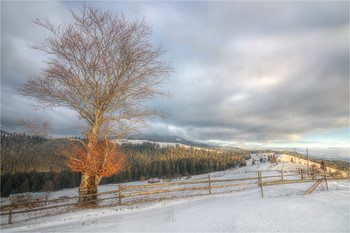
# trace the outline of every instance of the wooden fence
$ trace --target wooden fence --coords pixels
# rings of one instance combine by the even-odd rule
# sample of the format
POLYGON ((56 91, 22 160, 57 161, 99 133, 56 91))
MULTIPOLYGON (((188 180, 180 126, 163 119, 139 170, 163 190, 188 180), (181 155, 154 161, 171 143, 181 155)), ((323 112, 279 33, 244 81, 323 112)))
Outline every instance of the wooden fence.
POLYGON ((97 193, 97 194, 66 197, 42 201, 34 201, 25 203, 28 209, 15 211, 16 206, 12 204, 0 206, 1 210, 2 210, 1 215, 8 215, 8 224, 12 224, 12 215, 32 212, 64 207, 81 205, 83 204, 94 203, 106 200, 116 200, 119 205, 123 205, 122 199, 128 198, 130 197, 152 195, 164 193, 190 191, 203 190, 207 190, 209 195, 211 195, 213 189, 216 189, 257 184, 259 188, 260 186, 262 198, 263 196, 263 186, 269 185, 286 184, 290 183, 309 182, 316 181, 313 179, 306 179, 305 175, 301 169, 300 174, 291 174, 285 175, 282 170, 280 175, 270 176, 262 176, 261 172, 258 172, 258 176, 254 177, 235 179, 224 179, 212 180, 209 173, 208 180, 192 181, 180 182, 160 183, 147 185, 131 186, 124 186, 121 184, 118 185, 118 189, 110 191, 97 193), (53 204, 73 199, 78 199, 84 197, 95 197, 112 194, 112 197, 94 199, 90 201, 69 203, 65 204, 53 204), (300 179, 294 180, 286 180, 283 178, 290 176, 300 176, 300 179), (179 186, 180 185, 185 187, 160 189, 161 188, 175 186, 179 186), (272 181, 263 181, 263 179, 270 179, 273 178, 280 178, 272 181), (251 181, 253 182, 233 183, 241 181, 251 181), (152 189, 154 190, 141 191, 145 189, 152 189), (28 208, 34 206, 40 206, 36 208, 28 208), (219 183, 231 183, 229 184, 221 184, 219 183), (202 185, 200 186, 193 186, 194 185, 202 185), (48 204, 48 206, 42 206, 48 204), (192 186, 186 187, 190 185, 192 186))

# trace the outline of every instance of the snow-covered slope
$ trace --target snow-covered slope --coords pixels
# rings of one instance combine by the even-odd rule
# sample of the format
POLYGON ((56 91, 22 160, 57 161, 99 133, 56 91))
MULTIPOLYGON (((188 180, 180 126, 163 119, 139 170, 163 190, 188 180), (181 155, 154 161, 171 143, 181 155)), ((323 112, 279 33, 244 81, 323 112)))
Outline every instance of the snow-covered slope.
POLYGON ((189 146, 196 147, 207 148, 210 146, 209 145, 196 142, 195 141, 187 140, 183 138, 175 136, 167 135, 159 135, 153 134, 151 135, 147 134, 144 134, 140 135, 135 135, 134 137, 122 139, 123 140, 131 141, 132 144, 132 142, 141 141, 155 143, 159 142, 162 143, 170 143, 169 145, 179 144, 189 146))
MULTIPOLYGON (((11 225, 2 225, 2 232, 349 232, 349 203, 350 191, 349 181, 331 181, 327 192, 322 184, 312 195, 301 195, 301 193, 310 187, 313 183, 306 183, 270 186, 264 187, 264 198, 261 198, 260 189, 256 186, 245 186, 237 191, 220 194, 182 198, 157 202, 146 202, 136 204, 98 209, 83 210, 21 222, 11 225)), ((289 163, 283 163, 275 166, 268 163, 263 163, 250 166, 211 174, 213 179, 237 178, 257 175, 255 171, 262 170, 264 175, 274 175, 279 166, 294 167, 289 163)), ((71 195, 70 192, 76 192, 75 189, 58 191, 55 195, 71 195)), ((113 190, 117 185, 106 185, 100 187, 100 191, 113 190)), ((206 179, 207 175, 194 176, 189 180, 197 180, 206 179)), ((145 182, 128 183, 128 185, 144 184, 145 182)), ((1 221, 6 222, 6 218, 1 221)))
MULTIPOLYGON (((209 149, 205 147, 200 147, 192 145, 189 145, 178 142, 169 142, 157 141, 153 141, 142 139, 121 139, 116 141, 115 142, 115 143, 122 144, 130 144, 135 145, 139 144, 148 143, 155 144, 161 147, 167 147, 171 146, 175 147, 177 146, 185 148, 192 148, 197 150, 216 151, 216 150, 209 149)), ((201 145, 200 143, 199 145, 201 145)))
POLYGON ((116 142, 116 143, 121 144, 137 144, 150 143, 159 145, 161 147, 173 146, 177 146, 189 148, 191 147, 180 143, 168 142, 160 142, 152 141, 141 139, 121 139, 117 141, 116 142))

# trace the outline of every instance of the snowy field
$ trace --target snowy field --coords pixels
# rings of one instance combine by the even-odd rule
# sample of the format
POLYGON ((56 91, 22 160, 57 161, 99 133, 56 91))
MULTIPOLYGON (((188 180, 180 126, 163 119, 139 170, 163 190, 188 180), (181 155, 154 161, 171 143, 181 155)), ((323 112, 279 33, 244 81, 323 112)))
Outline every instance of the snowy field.
MULTIPOLYGON (((350 232, 349 220, 350 202, 350 182, 344 181, 329 181, 329 191, 326 191, 325 185, 321 184, 311 195, 301 195, 314 183, 302 183, 268 186, 264 186, 264 198, 261 198, 260 188, 255 185, 229 188, 231 189, 218 191, 232 191, 220 194, 184 197, 190 193, 177 193, 173 199, 159 201, 135 203, 98 209, 72 210, 70 212, 51 216, 25 219, 27 216, 17 217, 24 220, 14 218, 15 224, 7 225, 7 216, 2 217, 1 232, 350 232)), ((212 180, 251 177, 255 177, 258 170, 263 171, 263 176, 279 174, 278 169, 293 170, 297 165, 289 163, 283 163, 276 165, 266 163, 250 166, 250 160, 247 167, 219 172, 211 173, 212 180)), ((76 195, 77 189, 66 189, 54 193, 52 197, 76 195)), ((116 184, 99 186, 99 192, 116 189, 116 184)), ((208 175, 197 175, 188 180, 198 180, 207 179, 208 175)), ((145 184, 145 182, 134 182, 127 185, 136 185, 145 184)))

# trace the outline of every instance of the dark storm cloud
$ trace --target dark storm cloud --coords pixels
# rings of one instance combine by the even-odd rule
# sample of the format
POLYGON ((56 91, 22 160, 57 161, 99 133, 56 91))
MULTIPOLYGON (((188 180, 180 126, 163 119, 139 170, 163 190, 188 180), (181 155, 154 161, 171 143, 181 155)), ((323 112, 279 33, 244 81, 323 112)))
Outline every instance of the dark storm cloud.
POLYGON ((67 8, 60 3, 52 2, 3 2, 1 10, 1 129, 9 131, 18 131, 17 121, 33 119, 49 120, 53 126, 53 134, 58 135, 76 135, 73 126, 79 123, 75 113, 66 109, 52 109, 49 111, 35 111, 38 105, 35 101, 17 94, 14 87, 18 84, 22 83, 30 77, 39 73, 45 59, 42 53, 29 48, 29 45, 40 44, 47 33, 32 22, 37 18, 49 17, 55 23, 62 22, 62 19, 69 20, 68 15, 67 8))
MULTIPOLYGON (((153 105, 167 112, 169 116, 166 121, 158 120, 153 121, 153 132, 164 134, 172 134, 198 140, 216 140, 242 142, 265 142, 298 140, 303 136, 348 126, 349 100, 349 2, 264 2, 93 2, 99 7, 117 12, 123 11, 130 18, 145 16, 153 26, 154 32, 152 38, 157 45, 161 41, 168 50, 167 58, 172 61, 176 71, 164 87, 172 93, 173 98, 169 100, 159 98, 153 105)), ((14 81, 22 81, 37 72, 44 58, 28 50, 22 51, 25 43, 41 41, 44 36, 39 29, 28 29, 28 24, 18 19, 12 22, 11 4, 7 3, 1 8, 10 11, 2 17, 2 25, 6 24, 2 34, 2 91, 6 90, 11 97, 5 98, 7 104, 2 105, 2 126, 13 127, 13 123, 17 116, 30 113, 30 103, 13 93, 9 87, 14 81)), ((47 111, 43 114, 39 114, 41 118, 54 118, 56 127, 63 130, 59 133, 69 133, 76 116, 70 111, 63 119, 47 111)), ((54 18, 57 22, 67 19, 68 9, 56 2, 57 11, 51 4, 46 4, 49 17, 55 11, 54 18)), ((25 7, 30 11, 22 11, 30 18, 40 17, 41 13, 40 6, 33 3, 25 7)), ((80 7, 79 3, 70 7, 80 7)))
POLYGON ((302 136, 313 132, 321 133, 333 128, 348 127, 349 98, 349 53, 348 24, 349 20, 347 3, 312 2, 304 3, 264 2, 259 4, 226 2, 222 4, 206 3, 201 5, 199 9, 187 8, 170 23, 168 39, 175 44, 181 44, 191 56, 175 56, 174 60, 179 60, 181 65, 172 84, 176 99, 167 107, 170 113, 172 126, 169 130, 179 131, 180 127, 186 132, 185 136, 196 137, 200 139, 217 139, 221 140, 266 142, 280 139, 289 140, 297 140, 302 136), (186 30, 182 29, 186 23, 186 30))

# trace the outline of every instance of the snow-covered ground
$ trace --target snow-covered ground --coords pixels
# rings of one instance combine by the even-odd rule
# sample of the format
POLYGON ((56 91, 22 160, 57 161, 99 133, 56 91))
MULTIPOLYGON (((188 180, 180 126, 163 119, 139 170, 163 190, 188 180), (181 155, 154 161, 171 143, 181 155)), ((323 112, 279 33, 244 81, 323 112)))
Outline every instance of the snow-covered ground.
MULTIPOLYGON (((302 183, 268 186, 264 186, 264 198, 261 198, 260 188, 255 185, 229 188, 232 192, 210 195, 186 197, 180 196, 189 194, 178 193, 179 198, 169 200, 137 203, 98 209, 75 210, 59 215, 29 219, 24 221, 18 221, 11 225, 6 224, 7 216, 2 217, 1 232, 350 232, 349 220, 350 200, 350 181, 329 181, 329 191, 325 190, 325 185, 321 184, 311 195, 301 195, 314 183, 302 183)), ((286 163, 275 165, 268 163, 263 163, 236 169, 211 173, 212 180, 249 177, 255 177, 258 170, 263 171, 263 175, 276 175, 281 168, 288 168, 293 169, 294 164, 286 163)), ((55 192, 54 197, 65 195, 69 196, 76 195, 76 189, 69 189, 55 192)), ((116 184, 100 186, 100 192, 115 189, 116 184)), ((197 175, 188 180, 198 180, 207 179, 207 175, 197 175)), ((142 184, 146 182, 134 182, 127 185, 136 185, 142 184)), ((249 166, 251 161, 246 161, 249 166)))

